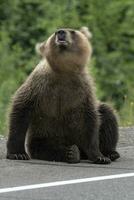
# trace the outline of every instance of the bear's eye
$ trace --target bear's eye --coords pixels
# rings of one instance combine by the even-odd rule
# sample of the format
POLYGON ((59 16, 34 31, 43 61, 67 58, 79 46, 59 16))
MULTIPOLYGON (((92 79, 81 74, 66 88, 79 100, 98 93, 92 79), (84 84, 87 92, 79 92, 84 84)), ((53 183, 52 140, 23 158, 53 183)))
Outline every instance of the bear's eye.
POLYGON ((73 35, 76 33, 74 32, 76 31, 72 30, 69 32, 73 35))

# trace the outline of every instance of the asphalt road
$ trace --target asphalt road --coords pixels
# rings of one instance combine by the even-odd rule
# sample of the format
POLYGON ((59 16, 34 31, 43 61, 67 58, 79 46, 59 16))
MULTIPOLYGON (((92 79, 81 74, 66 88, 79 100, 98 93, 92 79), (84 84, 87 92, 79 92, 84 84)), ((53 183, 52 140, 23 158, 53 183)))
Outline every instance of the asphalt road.
POLYGON ((134 200, 134 128, 120 129, 120 139, 118 149, 122 157, 117 161, 109 165, 96 165, 83 161, 78 164, 71 164, 51 162, 41 161, 36 160, 24 161, 11 161, 5 159, 5 140, 4 138, 0 140, 0 148, 1 152, 0 157, 0 200, 67 200, 130 200, 134 200), (110 176, 115 175, 117 176, 110 176))

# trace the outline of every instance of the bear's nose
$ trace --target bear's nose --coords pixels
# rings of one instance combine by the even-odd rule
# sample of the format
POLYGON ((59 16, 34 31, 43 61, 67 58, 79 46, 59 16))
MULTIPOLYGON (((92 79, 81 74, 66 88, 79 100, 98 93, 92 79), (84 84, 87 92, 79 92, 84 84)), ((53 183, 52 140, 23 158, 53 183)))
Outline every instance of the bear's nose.
POLYGON ((66 36, 66 34, 65 30, 60 29, 60 30, 57 31, 58 40, 65 40, 66 36))

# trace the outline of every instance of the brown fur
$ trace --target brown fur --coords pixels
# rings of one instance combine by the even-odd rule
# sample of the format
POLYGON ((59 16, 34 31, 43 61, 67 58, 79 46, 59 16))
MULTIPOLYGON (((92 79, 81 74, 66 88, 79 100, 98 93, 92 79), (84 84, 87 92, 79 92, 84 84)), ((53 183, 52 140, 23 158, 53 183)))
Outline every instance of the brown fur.
POLYGON ((14 97, 12 111, 10 117, 10 125, 9 136, 7 146, 7 158, 12 159, 29 159, 29 154, 31 158, 50 160, 73 162, 79 162, 80 158, 88 158, 96 163, 105 164, 110 163, 110 159, 113 160, 119 157, 118 153, 115 150, 118 138, 117 121, 112 111, 106 106, 98 105, 95 97, 92 80, 85 67, 91 55, 92 49, 86 35, 82 32, 69 29, 63 29, 66 35, 64 44, 60 43, 57 38, 59 33, 54 34, 45 42, 38 46, 38 51, 43 57, 43 59, 35 69, 23 85, 19 88, 14 97), (103 123, 102 111, 106 111, 107 117, 112 116, 112 122, 109 123, 110 129, 107 128, 107 124, 103 123), (102 129, 108 130, 106 143, 101 135, 103 135, 102 129), (26 132, 28 138, 28 154, 26 153, 24 143, 25 145, 26 132), (110 140, 112 140, 110 149, 107 150, 110 140), (103 157, 103 146, 105 146, 105 152, 103 157), (114 128, 114 133, 110 132, 114 128), (111 123, 113 127, 111 128, 111 123))

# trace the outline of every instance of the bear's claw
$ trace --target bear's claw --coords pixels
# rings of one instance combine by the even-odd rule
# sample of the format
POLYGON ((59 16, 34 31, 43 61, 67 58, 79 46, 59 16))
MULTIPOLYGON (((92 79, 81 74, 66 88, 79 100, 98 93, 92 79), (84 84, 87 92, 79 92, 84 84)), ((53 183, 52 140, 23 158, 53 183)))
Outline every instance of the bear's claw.
POLYGON ((94 162, 94 164, 110 164, 111 162, 111 160, 107 157, 98 157, 94 162))
POLYGON ((16 160, 29 160, 30 158, 28 154, 26 153, 21 153, 17 154, 7 154, 7 159, 16 160))

